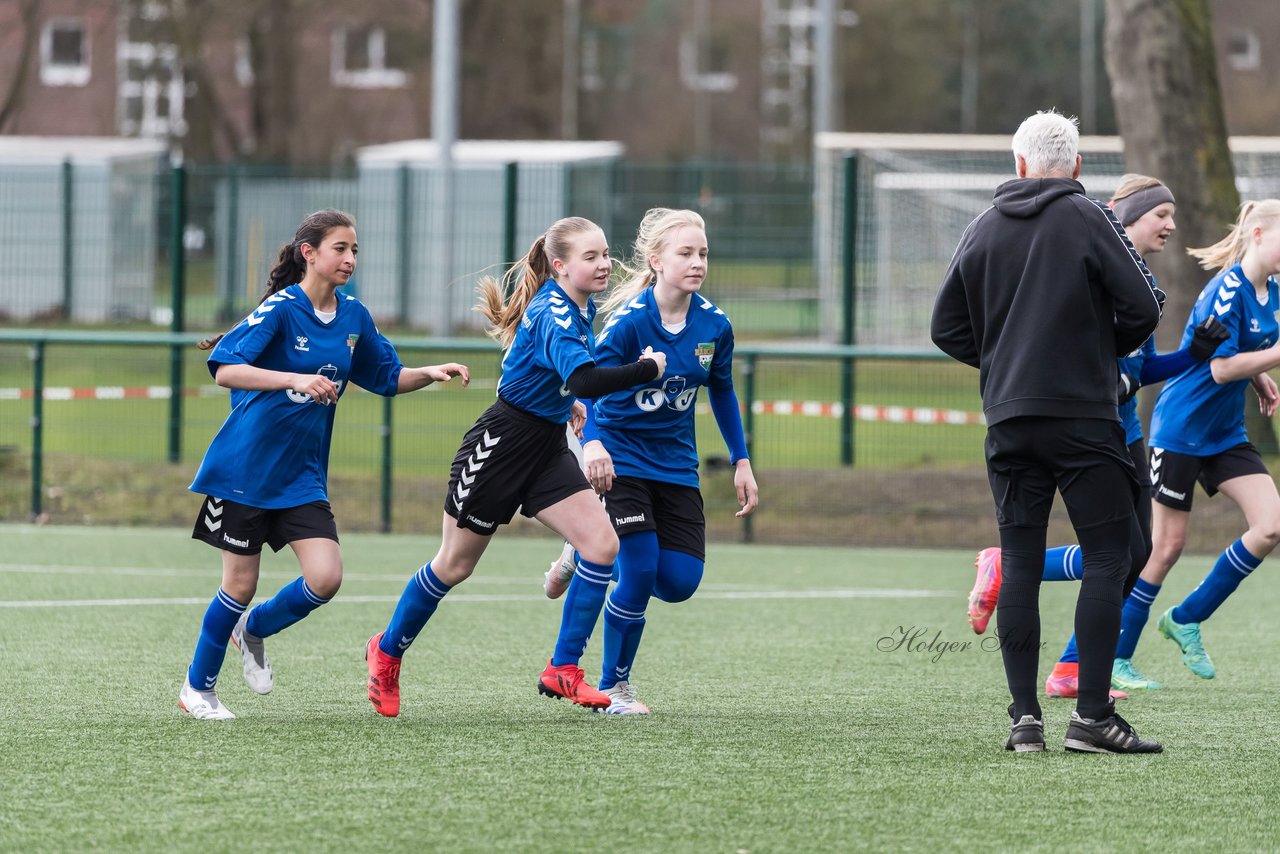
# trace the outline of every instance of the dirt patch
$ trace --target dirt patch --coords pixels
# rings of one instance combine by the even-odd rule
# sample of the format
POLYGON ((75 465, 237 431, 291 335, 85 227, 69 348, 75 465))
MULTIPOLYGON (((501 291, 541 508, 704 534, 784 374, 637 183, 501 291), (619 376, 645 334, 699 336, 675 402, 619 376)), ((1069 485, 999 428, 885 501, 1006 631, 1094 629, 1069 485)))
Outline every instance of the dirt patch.
MULTIPOLYGON (((758 471, 763 504, 747 524, 733 516, 736 508, 731 473, 723 470, 708 472, 703 479, 709 540, 787 544, 977 548, 998 543, 991 497, 983 467, 886 470, 826 469, 758 471)), ((61 524, 192 526, 200 500, 186 490, 194 471, 190 466, 103 460, 52 454, 45 457, 42 521, 61 524)), ((392 495, 391 531, 438 538, 446 481, 444 477, 395 479, 392 495)), ((330 491, 340 531, 382 531, 381 484, 376 477, 333 477, 330 491)), ((1189 553, 1219 552, 1245 529, 1243 517, 1231 501, 1198 494, 1187 545, 1189 553)), ((0 521, 30 521, 30 455, 6 454, 0 462, 0 521)), ((1059 500, 1051 520, 1048 544, 1074 543, 1074 535, 1059 500)), ((510 533, 546 536, 543 526, 517 516, 510 533)))

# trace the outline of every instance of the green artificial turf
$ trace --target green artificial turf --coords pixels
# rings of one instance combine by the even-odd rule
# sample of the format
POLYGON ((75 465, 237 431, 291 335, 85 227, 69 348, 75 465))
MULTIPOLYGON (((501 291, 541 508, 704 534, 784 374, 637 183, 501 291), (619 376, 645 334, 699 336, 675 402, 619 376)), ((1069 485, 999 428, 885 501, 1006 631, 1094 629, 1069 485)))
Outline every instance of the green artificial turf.
MULTIPOLYGON (((365 699, 362 643, 384 625, 407 578, 434 551, 437 536, 345 535, 346 583, 335 601, 266 643, 277 675, 275 692, 260 698, 243 684, 234 647, 221 674, 220 697, 240 718, 223 723, 193 721, 178 710, 176 698, 206 604, 218 584, 218 554, 174 529, 52 528, 0 525, 0 850, 403 851, 829 851, 1267 849, 1277 844, 1273 807, 1280 795, 1280 738, 1275 729, 1276 639, 1270 628, 1280 586, 1265 564, 1204 628, 1205 641, 1220 670, 1212 683, 1195 679, 1154 629, 1155 617, 1194 587, 1212 559, 1186 556, 1167 582, 1135 660, 1166 688, 1125 701, 1120 708, 1142 735, 1165 742, 1165 755, 1136 757, 1074 755, 1060 749, 1072 702, 1044 700, 1049 752, 1017 755, 1002 750, 1008 723, 1000 655, 967 627, 963 608, 972 577, 972 553, 711 545, 703 586, 687 604, 652 603, 633 678, 651 718, 611 718, 538 696, 533 686, 552 649, 560 607, 540 597, 541 572, 559 550, 555 541, 498 536, 473 578, 449 595, 404 661, 402 716, 383 720, 365 699)), ((1076 586, 1065 582, 1043 588, 1046 669, 1068 635, 1076 586)), ((297 575, 288 550, 264 559, 258 602, 297 575)), ((599 677, 598 636, 583 661, 592 683, 599 677)))

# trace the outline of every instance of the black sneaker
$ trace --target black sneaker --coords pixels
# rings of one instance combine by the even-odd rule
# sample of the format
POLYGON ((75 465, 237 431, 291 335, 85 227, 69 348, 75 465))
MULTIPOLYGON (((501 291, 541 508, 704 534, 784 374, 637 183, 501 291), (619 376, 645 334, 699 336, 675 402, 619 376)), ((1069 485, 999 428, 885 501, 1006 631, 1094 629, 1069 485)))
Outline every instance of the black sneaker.
POLYGON ((1140 753, 1161 753, 1163 749, 1161 744, 1153 741, 1141 739, 1130 724, 1117 714, 1111 705, 1109 716, 1094 720, 1082 718, 1073 710, 1065 741, 1065 750, 1072 752, 1131 754, 1140 753))
MULTIPOLYGON (((1024 715, 1018 720, 1012 723, 1009 737, 1006 744, 1006 750, 1021 752, 1038 752, 1046 750, 1043 722, 1032 715, 1024 715)), ((1008 711, 1012 720, 1013 708, 1011 704, 1008 711)))

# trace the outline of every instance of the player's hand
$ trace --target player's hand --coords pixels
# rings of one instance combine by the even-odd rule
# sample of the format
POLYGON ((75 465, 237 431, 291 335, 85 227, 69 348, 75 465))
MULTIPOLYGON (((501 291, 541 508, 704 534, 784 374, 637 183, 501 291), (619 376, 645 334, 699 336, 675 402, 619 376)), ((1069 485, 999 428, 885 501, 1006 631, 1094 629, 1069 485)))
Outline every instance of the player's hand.
POLYGON ((569 426, 580 441, 583 439, 583 427, 585 423, 587 414, 585 404, 580 400, 575 400, 572 406, 569 421, 569 426))
POLYGON ((588 481, 598 494, 602 494, 611 490, 615 474, 612 459, 600 440, 593 440, 584 444, 583 448, 584 468, 588 481))
POLYGON ((1260 411, 1263 416, 1269 418, 1274 415, 1280 402, 1280 392, 1275 381, 1265 372, 1251 377, 1251 384, 1258 396, 1260 411))
POLYGON ((428 365, 419 369, 434 382, 448 382, 455 376, 461 376, 463 388, 468 387, 470 379, 468 366, 458 363, 447 363, 439 365, 428 365))
POLYGON ((318 374, 297 374, 290 387, 296 392, 308 395, 317 403, 324 405, 338 402, 338 388, 337 384, 325 376, 318 374))
POLYGON ((741 508, 734 516, 743 517, 752 514, 759 504, 758 487, 749 460, 741 459, 735 463, 734 485, 737 493, 737 501, 741 508))
POLYGON ((651 347, 646 347, 640 356, 640 359, 650 359, 657 363, 659 369, 656 379, 661 379, 665 372, 666 364, 666 354, 662 351, 656 351, 651 347))
POLYGON ((1133 398, 1136 394, 1140 387, 1139 381, 1131 375, 1122 372, 1119 377, 1117 385, 1117 405, 1123 405, 1133 398))
POLYGON ((1221 343, 1230 337, 1228 330, 1211 315, 1195 328, 1189 350, 1196 359, 1205 360, 1211 357, 1221 343))

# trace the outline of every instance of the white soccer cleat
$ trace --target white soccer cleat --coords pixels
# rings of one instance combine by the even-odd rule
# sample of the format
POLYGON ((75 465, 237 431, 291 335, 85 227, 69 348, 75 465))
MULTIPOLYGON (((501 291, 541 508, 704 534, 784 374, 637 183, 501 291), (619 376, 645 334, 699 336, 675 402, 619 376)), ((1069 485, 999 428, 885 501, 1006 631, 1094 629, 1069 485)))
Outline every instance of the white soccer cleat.
POLYGON ((197 720, 232 720, 237 718, 228 708, 221 704, 214 690, 198 691, 193 688, 188 679, 184 679, 184 683, 178 698, 179 707, 197 720))
POLYGON ((615 683, 611 688, 603 690, 604 694, 610 698, 611 702, 607 708, 597 710, 603 713, 619 715, 650 715, 650 709, 636 698, 633 686, 626 680, 615 683))
POLYGON ((548 599, 559 599, 567 589, 576 570, 576 565, 574 557, 574 548, 570 543, 566 542, 559 558, 551 564, 550 568, 544 575, 544 592, 548 599))
POLYGON ((273 688, 273 676, 270 662, 265 652, 263 640, 247 632, 246 628, 248 616, 247 610, 239 619, 232 632, 231 640, 240 651, 243 659, 243 673, 245 680, 251 689, 261 695, 269 694, 273 688))

